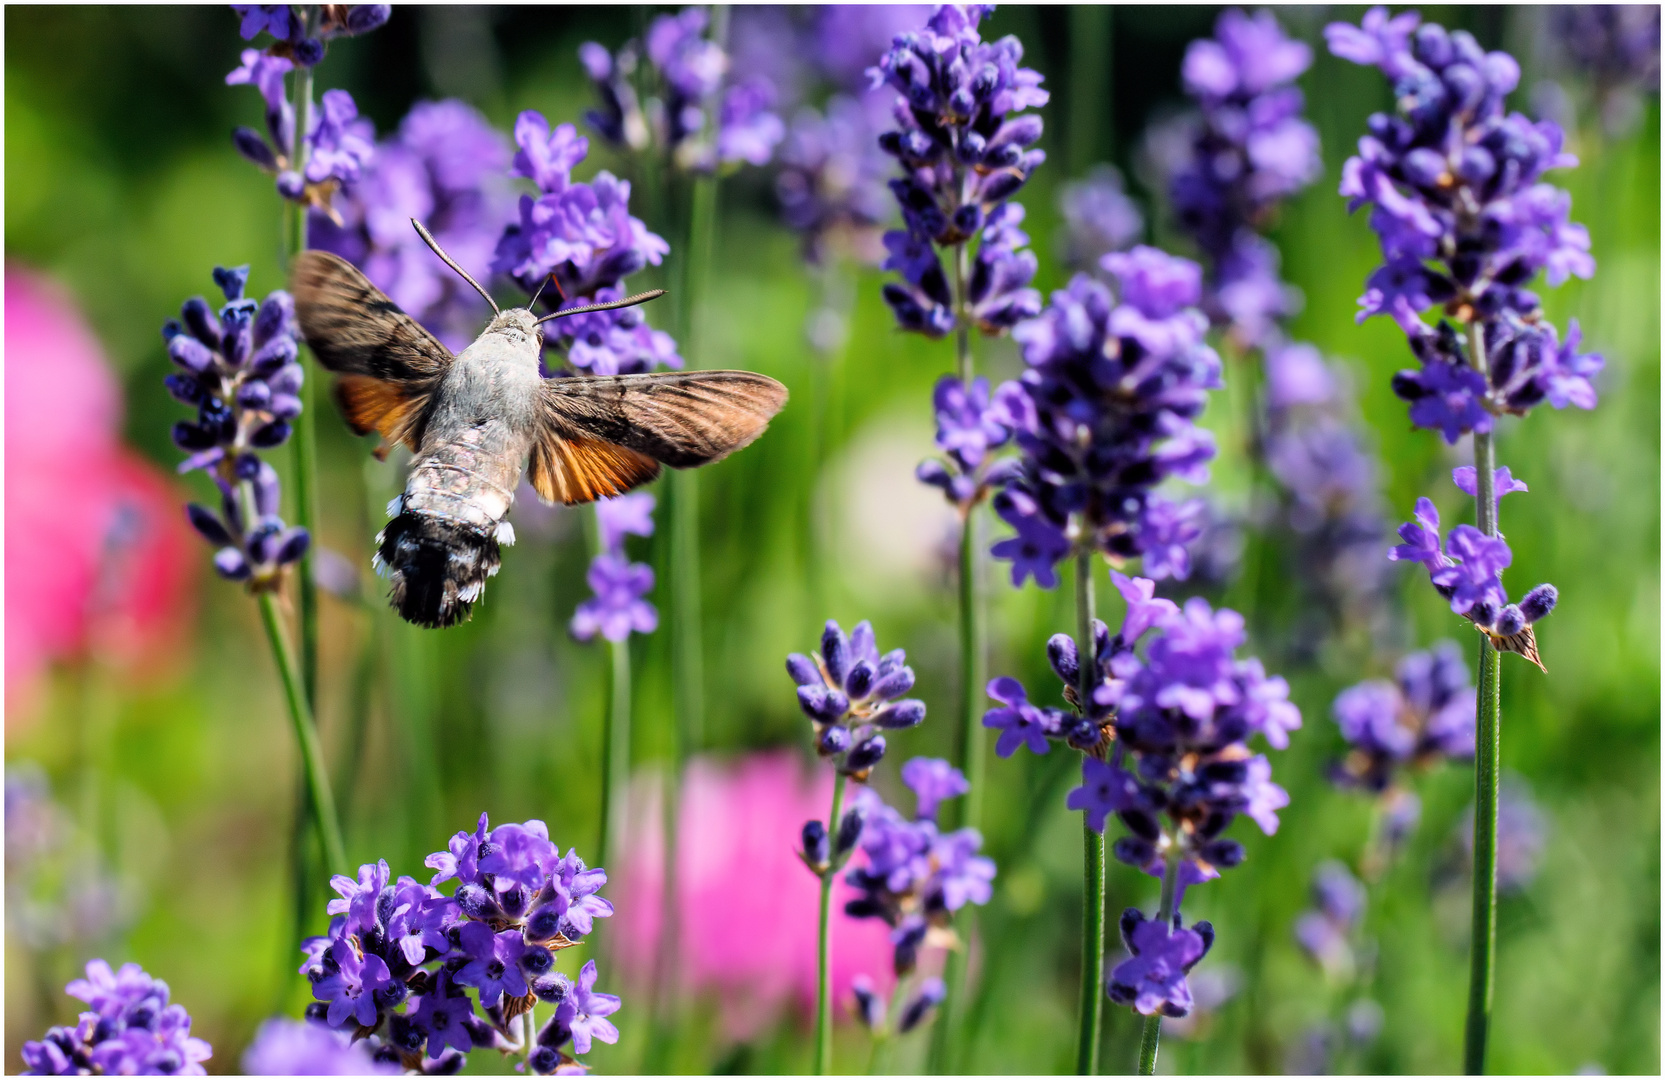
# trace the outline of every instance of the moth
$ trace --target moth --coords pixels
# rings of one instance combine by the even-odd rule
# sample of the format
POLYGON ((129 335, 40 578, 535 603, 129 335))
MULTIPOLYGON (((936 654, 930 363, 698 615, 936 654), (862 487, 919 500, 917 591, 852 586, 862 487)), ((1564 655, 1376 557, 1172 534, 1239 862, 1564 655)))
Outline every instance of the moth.
POLYGON ((380 433, 379 460, 400 443, 415 453, 405 490, 388 505, 390 520, 376 538, 373 566, 390 581, 390 603, 405 620, 426 627, 446 627, 465 620, 500 566, 500 548, 513 543, 513 528, 506 519, 524 470, 541 500, 572 505, 621 494, 658 477, 662 466, 692 468, 719 460, 756 439, 787 400, 787 388, 769 377, 745 371, 717 370, 593 377, 544 378, 539 371, 544 322, 562 316, 634 305, 661 295, 657 290, 609 303, 570 308, 539 318, 528 308, 502 309, 413 219, 426 245, 491 303, 495 316, 481 336, 455 356, 347 261, 327 251, 305 250, 292 268, 292 287, 301 333, 324 367, 337 375, 334 397, 355 434, 380 433))

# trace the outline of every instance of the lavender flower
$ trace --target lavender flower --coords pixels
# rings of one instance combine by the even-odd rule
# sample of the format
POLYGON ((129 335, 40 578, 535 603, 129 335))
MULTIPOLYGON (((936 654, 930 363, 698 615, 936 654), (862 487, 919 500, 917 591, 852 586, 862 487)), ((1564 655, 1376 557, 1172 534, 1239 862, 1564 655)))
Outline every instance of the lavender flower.
POLYGON ((291 421, 302 411, 298 392, 304 375, 298 357, 293 299, 285 291, 272 291, 262 303, 243 297, 249 270, 247 266, 213 271, 227 301, 217 313, 199 296, 183 304, 180 320, 168 320, 161 330, 170 356, 181 370, 165 378, 167 388, 174 398, 197 409, 197 420, 177 422, 172 432, 175 444, 189 453, 178 471, 209 470, 222 495, 221 514, 193 502, 186 507, 190 522, 216 550, 215 570, 229 580, 247 581, 254 592, 277 589, 284 567, 300 559, 311 541, 306 529, 286 527, 278 514, 281 496, 277 472, 256 453, 283 444, 291 434, 291 421))
POLYGON ((1294 535, 1292 570, 1320 601, 1315 607, 1341 618, 1378 618, 1386 606, 1390 580, 1379 558, 1379 540, 1388 527, 1379 490, 1379 464, 1352 404, 1353 397, 1341 373, 1325 360, 1315 346, 1304 343, 1272 343, 1264 351, 1266 390, 1263 403, 1260 449, 1268 469, 1282 490, 1282 522, 1294 535))
POLYGON ((210 1045, 190 1035, 191 1018, 182 1005, 170 1004, 167 984, 148 975, 137 963, 127 963, 116 972, 101 958, 87 963, 84 978, 71 981, 64 991, 90 1006, 73 1027, 51 1027, 40 1041, 26 1041, 21 1052, 27 1075, 118 1075, 149 1074, 206 1075, 201 1063, 211 1057, 210 1045))
POLYGON ((1412 653, 1399 662, 1394 680, 1367 680, 1342 691, 1333 702, 1332 713, 1350 749, 1346 757, 1331 770, 1331 779, 1340 785, 1382 794, 1395 785, 1405 767, 1425 767, 1443 758, 1466 760, 1473 757, 1475 742, 1475 690, 1470 681, 1468 665, 1454 641, 1440 641, 1428 652, 1412 653))
MULTIPOLYGON (((373 126, 368 119, 360 118, 353 97, 342 89, 325 90, 317 108, 311 112, 304 140, 307 152, 304 169, 290 159, 296 124, 295 110, 287 99, 286 78, 298 62, 308 67, 318 61, 301 58, 312 45, 321 59, 323 44, 308 38, 310 45, 292 47, 285 41, 264 52, 254 49, 242 50, 240 66, 225 76, 226 85, 253 85, 260 91, 265 105, 265 135, 242 125, 232 131, 233 146, 248 160, 276 177, 276 188, 283 198, 304 204, 338 222, 339 215, 331 203, 336 192, 357 182, 374 157, 373 126)), ((285 20, 287 25, 298 28, 301 21, 291 14, 263 18, 285 20)), ((386 6, 379 6, 385 20, 386 6)))
POLYGON ((1659 93, 1660 13, 1657 7, 1641 5, 1570 5, 1548 9, 1548 37, 1553 48, 1560 54, 1563 64, 1585 76, 1590 82, 1603 126, 1610 137, 1628 133, 1642 116, 1642 95, 1659 93))
POLYGON ((394 1075, 402 1072, 396 1060, 384 1060, 373 1055, 367 1043, 350 1041, 348 1032, 333 1030, 324 1023, 275 1018, 265 1022, 244 1054, 242 1064, 246 1075, 394 1075))
POLYGON ((1057 240, 1063 264, 1073 271, 1094 274, 1100 270, 1103 257, 1112 252, 1126 249, 1139 239, 1144 230, 1144 218, 1135 202, 1125 193, 1121 174, 1111 165, 1097 165, 1084 179, 1067 182, 1058 196, 1058 208, 1064 223, 1057 240))
POLYGON ((883 253, 877 230, 893 213, 885 182, 889 171, 889 159, 876 140, 885 123, 881 95, 870 94, 858 99, 843 94, 832 97, 821 112, 807 106, 796 113, 780 150, 782 168, 775 180, 776 193, 786 224, 803 237, 806 258, 819 265, 832 252, 847 253, 865 262, 877 262, 883 253))
POLYGON ((1200 116, 1187 123, 1185 156, 1169 167, 1169 196, 1180 225, 1203 253, 1210 272, 1202 304, 1215 325, 1225 326, 1241 348, 1265 346, 1279 318, 1294 312, 1299 297, 1279 280, 1277 250, 1256 233, 1264 230, 1280 203, 1313 181, 1322 171, 1316 131, 1301 117, 1303 94, 1291 84, 1311 63, 1311 51, 1304 43, 1287 39, 1271 11, 1250 16, 1231 8, 1219 16, 1215 38, 1192 41, 1184 58, 1183 77, 1186 90, 1200 105, 1200 116))
MULTIPOLYGON (((476 1049, 521 1050, 517 1017, 540 999, 557 1006, 538 1038, 533 1067, 544 1074, 579 1064, 562 1048, 570 1041, 577 1053, 588 1052, 593 1038, 616 1042, 617 1029, 600 1019, 618 1008, 618 998, 594 993, 595 965, 588 963, 577 987, 553 970, 555 952, 579 944, 614 908, 597 894, 607 881, 604 869, 587 867, 573 850, 562 856, 540 820, 491 828, 483 813, 475 830, 456 833, 446 849, 424 860, 436 873, 426 886, 404 875, 393 881, 386 861, 362 866, 356 881, 339 874, 330 882, 341 898, 329 902, 330 934, 303 942, 303 967, 318 1002, 308 1015, 339 1031, 369 1030, 371 1058, 425 1073, 454 1071, 463 1064, 459 1055, 476 1049), (444 896, 436 887, 456 880, 454 895, 444 896)), ((320 1040, 292 1037, 295 1046, 278 1043, 273 1053, 326 1053, 320 1040)))
MULTIPOLYGON (((974 827, 941 834, 934 818, 938 802, 970 790, 964 775, 943 760, 916 758, 903 765, 903 780, 916 794, 918 804, 915 819, 910 821, 872 795, 865 806, 859 844, 866 862, 848 871, 845 880, 862 894, 846 903, 846 912, 856 918, 881 918, 892 928, 893 966, 898 977, 914 971, 920 949, 932 940, 950 941, 953 914, 968 903, 983 905, 990 899, 996 868, 992 860, 979 854, 983 837, 974 827)), ((927 1012, 936 1002, 921 1007, 927 1012)))
POLYGON ((1215 933, 1210 922, 1201 921, 1188 928, 1181 927, 1177 914, 1172 928, 1156 920, 1149 920, 1136 908, 1127 908, 1118 923, 1123 942, 1131 955, 1111 971, 1106 983, 1111 1001, 1131 1006, 1142 1015, 1187 1016, 1192 1008, 1193 1000, 1186 976, 1211 948, 1215 933))
POLYGON ((1017 427, 1016 441, 1023 454, 1021 474, 994 498, 995 511, 1020 534, 992 548, 996 558, 1012 559, 1014 585, 1031 575, 1045 588, 1056 582, 1052 567, 1073 550, 1086 547, 1118 560, 1143 556, 1149 576, 1185 578, 1190 568, 1185 546, 1199 536, 1200 503, 1173 504, 1152 490, 1169 477, 1200 483, 1215 452, 1212 436, 1192 424, 1206 403, 1206 391, 1222 386, 1219 357, 1202 341, 1207 321, 1193 306, 1199 297, 1200 272, 1195 264, 1144 246, 1104 257, 1104 267, 1119 280, 1120 305, 1105 285, 1078 274, 1040 317, 1024 323, 1014 332, 1028 366, 1020 382, 1029 402, 1017 427))
POLYGON ((1333 978, 1348 978, 1356 968, 1357 957, 1354 937, 1360 925, 1367 897, 1364 886, 1339 862, 1331 860, 1319 865, 1314 874, 1312 893, 1314 906, 1297 916, 1293 932, 1298 944, 1333 978))
POLYGON ((631 40, 615 55, 593 41, 580 47, 580 59, 600 98, 601 108, 586 115, 588 124, 610 142, 637 150, 656 145, 684 170, 707 174, 737 168, 740 164, 765 165, 787 132, 775 110, 776 86, 766 75, 749 72, 739 80, 731 77, 733 66, 722 44, 707 37, 709 15, 704 8, 693 7, 655 18, 640 45, 631 40), (654 88, 644 107, 628 82, 644 55, 652 70, 654 88))
MULTIPOLYGON (((518 116, 513 137, 519 149, 513 160, 513 174, 533 180, 541 194, 520 196, 518 222, 509 224, 498 241, 491 270, 512 276, 528 293, 536 293, 543 280, 553 273, 559 309, 623 298, 623 279, 649 265, 659 265, 670 246, 629 213, 630 183, 602 170, 591 182, 573 182, 571 172, 588 154, 588 142, 570 123, 551 128, 543 115, 529 109, 518 116)), ((598 375, 645 372, 657 366, 682 367, 671 336, 649 327, 639 306, 611 311, 590 313, 556 321, 545 342, 576 367, 598 375)))
POLYGON ((915 475, 920 482, 941 489, 948 501, 959 510, 962 520, 991 493, 1019 476, 1018 463, 1010 459, 997 460, 993 453, 1011 442, 1015 429, 1027 421, 1033 410, 1019 383, 1008 381, 1000 386, 991 400, 987 379, 978 377, 968 386, 954 376, 942 376, 933 394, 937 425, 936 445, 944 452, 944 459, 929 459, 919 465, 915 475))
POLYGON ((1183 608, 1154 595, 1156 582, 1112 573, 1113 582, 1128 604, 1124 623, 1114 636, 1103 622, 1093 620, 1088 699, 1081 701, 1082 659, 1074 639, 1060 633, 1047 642, 1048 659, 1074 712, 1030 704, 1022 685, 1009 677, 992 681, 988 693, 1006 707, 987 712, 983 725, 1004 730, 996 754, 1007 757, 1023 744, 1044 753, 1055 739, 1083 751, 1082 785, 1069 793, 1067 806, 1085 812, 1088 827, 1101 832, 1114 814, 1132 833, 1114 843, 1116 858, 1161 878, 1174 873, 1172 927, 1159 920, 1147 923, 1136 908, 1123 915, 1123 936, 1133 957, 1111 973, 1111 999, 1150 1014, 1183 1015, 1191 1003, 1183 975, 1205 953, 1213 933, 1202 924, 1184 931, 1178 914, 1186 886, 1211 879, 1244 859, 1242 845, 1222 835, 1239 814, 1249 816, 1268 836, 1278 829, 1277 811, 1288 804, 1288 794, 1271 780, 1270 761, 1247 747, 1255 734, 1279 750, 1302 721, 1282 677, 1267 677, 1258 659, 1239 660, 1233 655, 1244 639, 1242 617, 1193 597, 1183 608))
POLYGON ((989 9, 979 5, 942 5, 921 30, 897 35, 891 47, 869 73, 874 88, 886 85, 898 92, 894 116, 900 128, 881 135, 880 146, 900 162, 905 176, 890 182, 907 228, 884 235, 890 255, 883 268, 900 272, 904 281, 886 284, 884 294, 902 328, 936 337, 974 326, 986 334, 1000 334, 1039 311, 1040 296, 1028 286, 1037 264, 1022 230, 1023 207, 1008 202, 1045 158, 1043 151, 1029 149, 1042 134, 1038 115, 1014 115, 1045 104, 1049 97, 1037 72, 1021 67, 1022 47, 1014 36, 986 44, 976 28, 989 9), (952 253, 959 295, 950 285, 937 249, 966 248, 952 253), (978 239, 976 255, 968 255, 971 240, 978 239))
POLYGON ((517 216, 504 174, 510 163, 509 143, 476 110, 456 99, 416 104, 402 121, 396 135, 377 146, 359 181, 334 202, 339 222, 316 208, 309 216, 309 245, 335 252, 356 265, 400 307, 435 333, 449 348, 459 352, 473 339, 487 306, 481 297, 435 259, 410 226, 411 218, 422 222, 452 257, 478 280, 489 276, 498 237, 517 216))
POLYGON ((841 772, 862 781, 883 757, 886 743, 882 731, 915 727, 925 718, 924 702, 903 697, 914 685, 914 673, 900 648, 880 656, 870 622, 862 621, 847 636, 836 621, 829 620, 823 633, 821 652, 812 657, 796 653, 788 655, 787 671, 797 685, 798 704, 814 726, 817 754, 832 761, 841 772))
POLYGON ((304 17, 291 5, 234 5, 230 8, 241 18, 240 35, 245 41, 251 41, 264 31, 276 40, 269 52, 309 67, 316 65, 323 58, 325 51, 324 41, 340 36, 353 36, 369 32, 385 24, 392 13, 390 5, 322 5, 322 17, 313 36, 308 36, 304 17))
POLYGON ((599 633, 608 640, 616 642, 625 640, 631 632, 646 634, 654 632, 658 626, 657 610, 642 598, 653 589, 654 577, 652 569, 645 564, 628 562, 624 557, 604 552, 593 559, 586 579, 595 596, 580 604, 571 621, 571 633, 580 640, 589 640, 599 633))
POLYGON ((571 633, 580 640, 591 640, 597 633, 613 643, 626 640, 631 632, 646 634, 656 631, 658 620, 656 609, 642 598, 653 589, 654 573, 649 565, 630 562, 623 547, 626 534, 649 536, 653 531, 652 512, 656 501, 652 495, 638 493, 596 501, 596 513, 603 551, 593 558, 586 578, 595 596, 580 604, 571 622, 571 633))
POLYGON ((1404 329, 1423 367, 1396 375, 1393 390, 1410 403, 1414 425, 1439 430, 1453 444, 1465 432, 1489 433, 1496 414, 1522 415, 1546 399, 1556 407, 1594 408, 1596 395, 1591 379, 1603 367, 1600 355, 1579 354, 1576 322, 1562 344, 1527 286, 1542 270, 1550 286, 1595 273, 1586 229, 1569 221, 1570 196, 1540 179, 1547 170, 1577 164, 1562 148, 1563 132, 1551 121, 1532 122, 1519 113, 1505 113, 1504 98, 1519 83, 1519 65, 1506 52, 1484 52, 1470 34, 1420 22, 1413 12, 1388 20, 1385 9, 1374 8, 1359 27, 1337 22, 1325 29, 1332 53, 1354 62, 1378 66, 1395 84, 1397 115, 1375 114, 1343 172, 1340 193, 1350 198, 1350 209, 1372 204, 1371 227, 1378 233, 1385 263, 1370 277, 1358 319, 1388 314, 1404 329), (1447 321, 1432 329, 1417 314, 1437 305, 1457 323, 1480 324, 1486 357, 1473 356, 1447 321))
MULTIPOLYGON (((1551 584, 1542 584, 1529 591, 1518 604, 1511 603, 1501 580, 1502 571, 1511 564, 1512 552, 1503 537, 1489 537, 1470 525, 1453 526, 1442 547, 1439 513, 1430 500, 1419 497, 1413 521, 1402 524, 1397 532, 1404 543, 1391 548, 1388 559, 1419 562, 1427 569, 1436 591, 1450 602, 1452 611, 1470 620, 1489 636, 1498 651, 1517 652, 1542 669, 1532 625, 1549 613, 1558 602, 1558 591, 1551 584)), ((1508 490, 1524 490, 1525 485, 1510 481, 1508 490)))

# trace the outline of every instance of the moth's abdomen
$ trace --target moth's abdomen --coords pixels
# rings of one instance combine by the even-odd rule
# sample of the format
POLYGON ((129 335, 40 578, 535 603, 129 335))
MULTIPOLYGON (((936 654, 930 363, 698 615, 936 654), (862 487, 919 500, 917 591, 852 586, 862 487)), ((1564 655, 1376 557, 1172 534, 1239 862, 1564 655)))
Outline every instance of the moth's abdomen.
POLYGON ((446 627, 467 620, 488 579, 499 571, 501 545, 513 544, 513 531, 506 518, 520 474, 524 448, 498 424, 489 424, 469 429, 431 449, 415 464, 404 492, 389 508, 392 519, 377 538, 376 570, 389 578, 391 603, 407 621, 427 627, 446 627))
MULTIPOLYGON (((377 569, 386 573, 390 583, 390 602, 405 620, 426 627, 447 627, 467 620, 486 583, 500 569, 500 535, 509 528, 506 522, 490 533, 449 518, 402 509, 378 536, 377 569)), ((512 540, 512 532, 502 539, 512 540)))

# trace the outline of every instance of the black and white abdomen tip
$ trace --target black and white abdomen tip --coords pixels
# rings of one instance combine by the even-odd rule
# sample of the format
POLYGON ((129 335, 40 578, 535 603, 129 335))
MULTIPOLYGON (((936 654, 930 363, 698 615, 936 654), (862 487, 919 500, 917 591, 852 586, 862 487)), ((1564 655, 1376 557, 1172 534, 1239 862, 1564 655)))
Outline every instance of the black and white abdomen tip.
POLYGON ((515 542, 512 527, 505 520, 490 533, 448 517, 406 510, 401 497, 388 506, 394 517, 377 537, 377 550, 372 560, 377 572, 390 580, 390 601, 405 620, 429 628, 446 627, 468 620, 474 603, 482 596, 487 580, 500 570, 500 547, 515 542))

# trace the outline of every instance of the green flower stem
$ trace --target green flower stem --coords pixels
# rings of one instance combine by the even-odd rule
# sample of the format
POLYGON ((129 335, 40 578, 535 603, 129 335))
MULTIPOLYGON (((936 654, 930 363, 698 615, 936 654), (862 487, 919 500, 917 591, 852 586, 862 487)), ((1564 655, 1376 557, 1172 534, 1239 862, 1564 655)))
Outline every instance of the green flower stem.
MULTIPOLYGON (((815 1029, 815 1075, 831 1074, 833 1045, 833 1017, 831 999, 831 893, 836 874, 836 859, 821 875, 819 909, 817 988, 815 1029)), ((836 777, 827 829, 828 839, 835 843, 842 815, 846 781, 845 775, 840 771, 836 777)))
MULTIPOLYGON (((1084 872, 1083 881, 1083 923, 1077 1064, 1077 1075, 1096 1074, 1103 1011, 1104 915, 1106 882, 1105 837, 1088 826, 1083 817, 1084 872)), ((1075 583, 1079 680, 1077 690, 1083 713, 1090 698, 1095 651, 1093 639, 1094 591, 1092 575, 1093 550, 1083 545, 1076 554, 1075 583)))
MULTIPOLYGON (((1480 634, 1475 770, 1471 968, 1464 1051, 1464 1071, 1472 1076, 1484 1073, 1489 1025, 1494 995, 1496 932, 1496 870, 1501 728, 1500 656, 1488 637, 1480 634)), ((1476 478, 1476 516, 1479 529, 1488 536, 1499 535, 1494 490, 1495 449, 1491 433, 1473 433, 1476 478)), ((1472 321, 1467 329, 1471 363, 1484 375, 1488 372, 1482 326, 1472 321)))
MULTIPOLYGON (((293 419, 292 441, 294 460, 294 524, 306 530, 313 540, 296 567, 300 655, 299 664, 309 720, 317 714, 318 601, 315 577, 316 513, 316 436, 313 386, 319 374, 304 341, 299 341, 297 361, 303 366, 303 380, 297 394, 301 403, 300 414, 293 419)), ((303 796, 311 781, 303 776, 291 833, 290 848, 298 933, 303 929, 314 888, 314 868, 302 838, 309 829, 321 828, 312 799, 303 796)), ((296 172, 304 172, 307 150, 306 135, 311 114, 313 70, 297 64, 291 93, 295 127, 288 157, 296 172)), ((286 199, 283 203, 284 275, 296 256, 306 248, 307 207, 286 199)), ((306 34, 312 35, 319 17, 317 5, 305 7, 306 34)), ((324 844, 325 862, 331 862, 324 844)))
POLYGON ((283 628, 274 592, 264 591, 257 596, 263 623, 284 688, 286 704, 294 725, 307 784, 312 819, 317 830, 319 843, 327 866, 332 873, 347 873, 348 866, 333 797, 318 735, 307 700, 293 649, 283 628))
MULTIPOLYGON (((960 809, 960 827, 979 827, 986 757, 986 738, 980 722, 986 675, 986 635, 983 605, 979 506, 969 507, 962 522, 958 561, 960 665, 960 731, 958 764, 970 785, 960 809)), ((969 904, 956 919, 963 947, 949 954, 944 971, 946 996, 932 1034, 927 1069, 932 1075, 947 1072, 952 1045, 958 1042, 957 1023, 966 970, 966 955, 974 928, 975 912, 969 904)), ((967 298, 969 247, 963 243, 955 249, 953 259, 953 285, 956 314, 956 374, 968 388, 975 374, 970 335, 971 320, 967 298)))
MULTIPOLYGON (((1171 928, 1174 916, 1179 872, 1179 846, 1176 842, 1168 850, 1157 919, 1162 924, 1171 928)), ((1145 1017, 1141 1041, 1138 1073, 1147 1076, 1154 1075, 1158 1055, 1162 1014, 1158 1012, 1145 1017)))
MULTIPOLYGON (((314 552, 318 537, 316 525, 316 446, 313 387, 319 374, 303 341, 299 350, 299 362, 303 364, 304 376, 298 395, 303 406, 293 425, 295 522, 314 538, 298 565, 298 601, 300 636, 300 667, 308 705, 315 714, 317 707, 318 605, 314 568, 314 552)), ((289 156, 292 168, 304 174, 307 152, 306 135, 312 111, 313 70, 297 64, 293 85, 294 135, 289 156)), ((286 265, 307 248, 307 208, 302 204, 284 200, 286 265)), ((314 32, 318 19, 318 9, 315 4, 306 9, 307 34, 314 32)))
POLYGON ((631 664, 628 638, 624 641, 610 642, 611 692, 603 736, 602 809, 600 836, 597 852, 597 860, 608 861, 613 848, 621 841, 619 831, 628 785, 630 758, 631 690, 631 664))

